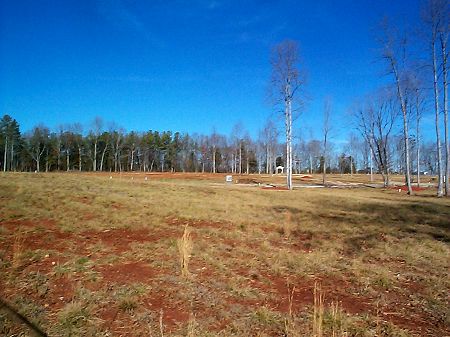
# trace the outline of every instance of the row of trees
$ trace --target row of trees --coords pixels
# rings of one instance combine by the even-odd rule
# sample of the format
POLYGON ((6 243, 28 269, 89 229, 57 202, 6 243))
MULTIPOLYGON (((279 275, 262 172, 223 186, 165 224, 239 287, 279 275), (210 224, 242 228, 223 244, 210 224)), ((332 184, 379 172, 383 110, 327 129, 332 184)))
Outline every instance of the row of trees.
POLYGON ((382 34, 379 39, 380 53, 392 83, 360 99, 351 109, 358 135, 351 134, 347 145, 337 150, 330 141, 333 132, 331 100, 327 99, 324 106, 323 139, 299 140, 294 137, 293 123, 302 107, 305 80, 303 68, 299 67, 298 44, 294 41, 285 41, 275 46, 271 54, 272 75, 270 85, 272 102, 281 109, 284 120, 285 142, 280 145, 278 131, 274 122, 268 121, 257 140, 251 139, 241 125, 237 125, 230 136, 221 135, 214 131, 209 135, 194 135, 151 131, 143 133, 127 132, 113 125, 106 131, 101 120, 97 117, 87 133, 83 133, 80 125, 62 127, 54 133, 44 126, 38 126, 21 138, 18 123, 9 116, 4 116, 0 124, 3 170, 41 170, 44 164, 46 170, 136 171, 198 171, 244 173, 259 172, 273 173, 277 165, 286 166, 287 187, 292 189, 292 172, 322 172, 325 185, 327 172, 353 173, 357 171, 382 173, 385 186, 389 185, 389 175, 393 172, 404 173, 408 192, 412 192, 412 172, 415 168, 419 185, 421 171, 436 173, 438 177, 438 196, 449 195, 450 149, 448 135, 448 63, 449 3, 445 0, 429 0, 423 9, 421 27, 416 27, 421 34, 401 33, 399 27, 384 20, 381 26, 382 34), (421 131, 421 119, 430 109, 434 112, 435 120, 436 140, 433 145, 422 142, 421 131), (444 143, 441 139, 442 124, 444 132, 444 143), (407 36, 415 36, 412 42, 408 41, 407 36), (415 128, 409 126, 414 120, 415 128))
MULTIPOLYGON (((432 98, 434 105, 436 132, 436 142, 438 185, 438 196, 442 196, 444 192, 443 187, 445 181, 445 195, 450 195, 449 187, 450 161, 448 131, 448 54, 447 45, 450 26, 450 9, 448 0, 427 0, 422 10, 422 21, 420 26, 413 28, 421 33, 415 35, 412 31, 400 32, 398 25, 391 25, 386 18, 382 21, 379 39, 380 55, 392 80, 391 84, 364 98, 354 110, 353 115, 358 129, 370 149, 371 162, 375 161, 376 165, 384 180, 385 185, 389 185, 389 173, 392 168, 392 162, 389 149, 390 139, 399 114, 401 118, 402 124, 403 143, 399 150, 404 163, 402 166, 409 195, 412 193, 412 178, 411 133, 410 120, 415 117, 416 125, 415 136, 417 159, 417 179, 420 183, 420 120, 426 108, 427 99, 432 98), (444 120, 444 152, 441 146, 440 125, 441 115, 444 120), (410 44, 407 36, 420 36, 410 44), (422 55, 428 55, 425 61, 422 55)), ((304 84, 303 69, 298 63, 298 45, 293 41, 285 41, 273 48, 271 60, 272 68, 271 92, 276 104, 281 104, 285 121, 287 181, 288 189, 292 188, 292 169, 293 161, 292 138, 293 111, 302 105, 302 93, 304 84)), ((329 156, 328 143, 332 126, 330 122, 331 107, 328 99, 324 108, 322 155, 324 163, 329 156)), ((326 165, 323 165, 323 183, 326 183, 326 165)))
MULTIPOLYGON (((394 165, 389 150, 392 145, 392 135, 396 130, 396 122, 400 118, 402 126, 402 141, 398 150, 403 161, 402 170, 405 174, 405 182, 411 195, 412 169, 414 159, 417 173, 421 171, 422 158, 421 133, 421 119, 426 113, 434 112, 436 139, 434 150, 438 183, 437 196, 450 195, 449 185, 450 165, 448 130, 448 54, 447 45, 450 26, 450 10, 448 0, 428 0, 422 8, 422 23, 406 32, 402 32, 399 26, 389 23, 387 19, 383 20, 380 30, 382 34, 379 39, 381 57, 385 63, 388 74, 393 83, 361 99, 352 109, 353 115, 360 133, 370 148, 371 156, 383 178, 385 185, 389 185, 389 173, 394 165), (444 131, 444 142, 441 136, 442 126, 444 131)), ((420 183, 420 175, 417 174, 417 182, 420 183)))
MULTIPOLYGON (((241 124, 237 124, 228 136, 220 134, 214 131, 207 135, 173 133, 169 131, 127 132, 118 126, 110 125, 106 131, 100 118, 95 119, 88 130, 84 133, 81 124, 68 125, 52 131, 44 125, 39 125, 22 135, 18 123, 12 117, 5 115, 0 121, 0 160, 3 171, 105 171, 120 172, 124 171, 167 172, 229 172, 238 174, 259 173, 274 173, 277 165, 286 166, 286 144, 279 141, 280 132, 273 121, 269 120, 259 134, 258 139, 252 139, 241 124)), ((367 141, 355 134, 350 134, 347 144, 339 148, 331 142, 327 141, 327 153, 325 157, 322 140, 316 139, 305 140, 294 137, 292 149, 293 173, 311 173, 328 172, 343 173, 370 172, 371 163, 370 158, 371 149, 367 141)), ((404 172, 402 149, 402 137, 396 133, 388 135, 385 150, 385 155, 389 164, 389 172, 404 172)), ((422 156, 420 160, 421 166, 431 173, 437 172, 436 157, 433 143, 421 145, 422 156)), ((378 165, 374 165, 373 172, 381 172, 378 165)), ((411 141, 414 149, 417 143, 413 137, 411 141)))

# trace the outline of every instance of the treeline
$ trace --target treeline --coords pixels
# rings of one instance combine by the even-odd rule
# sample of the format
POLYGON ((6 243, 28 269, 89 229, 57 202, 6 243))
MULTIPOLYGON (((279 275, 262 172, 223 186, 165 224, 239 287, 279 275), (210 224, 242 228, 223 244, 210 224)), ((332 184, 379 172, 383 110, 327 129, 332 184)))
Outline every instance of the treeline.
MULTIPOLYGON (((101 118, 95 118, 87 132, 83 132, 83 127, 79 124, 69 125, 52 130, 43 125, 37 125, 32 130, 22 134, 18 122, 10 116, 4 115, 0 121, 0 163, 3 171, 97 171, 117 172, 130 171, 155 172, 224 172, 248 174, 253 173, 276 173, 276 167, 285 165, 285 144, 279 142, 279 131, 272 121, 268 121, 256 139, 252 139, 241 124, 237 124, 228 136, 213 131, 210 135, 189 134, 167 131, 127 132, 119 127, 111 126, 105 131, 101 118)), ((325 168, 328 173, 369 173, 372 169, 374 173, 380 172, 380 167, 372 157, 369 143, 357 134, 350 134, 347 143, 338 148, 332 144, 328 145, 327 156, 324 156, 322 141, 317 139, 304 140, 300 139, 294 140, 293 153, 293 173, 320 173, 325 168)), ((389 146, 386 150, 390 173, 404 173, 402 138, 401 134, 389 135, 389 146)), ((421 147, 420 167, 431 174, 436 173, 437 161, 434 143, 423 143, 421 147)), ((412 136, 411 142, 413 149, 417 143, 412 136)), ((417 160, 413 155, 412 160, 417 160)))

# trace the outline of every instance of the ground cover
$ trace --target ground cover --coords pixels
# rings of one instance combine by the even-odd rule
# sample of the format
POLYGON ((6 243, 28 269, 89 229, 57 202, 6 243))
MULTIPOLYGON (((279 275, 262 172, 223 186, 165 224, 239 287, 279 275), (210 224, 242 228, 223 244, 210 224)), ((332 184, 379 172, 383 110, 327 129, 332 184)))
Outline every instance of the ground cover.
MULTIPOLYGON (((235 184, 225 184, 224 175, 198 174, 41 174, 12 173, 0 175, 0 297, 21 314, 51 336, 287 336, 333 335, 364 336, 450 336, 449 301, 450 203, 448 199, 435 199, 433 189, 418 190, 414 196, 407 196, 403 190, 374 188, 301 188, 291 191, 265 189, 258 184, 282 184, 283 177, 266 175, 234 176, 235 184), (186 228, 191 232, 192 250, 186 257, 188 274, 183 274, 180 265, 180 241, 186 228)), ((11 335, 27 331, 24 325, 13 320, 6 310, 0 310, 0 334, 11 335)), ((330 176, 331 181, 366 183, 367 175, 342 176, 330 176)), ((297 177, 293 184, 306 181, 319 182, 321 176, 297 177)))

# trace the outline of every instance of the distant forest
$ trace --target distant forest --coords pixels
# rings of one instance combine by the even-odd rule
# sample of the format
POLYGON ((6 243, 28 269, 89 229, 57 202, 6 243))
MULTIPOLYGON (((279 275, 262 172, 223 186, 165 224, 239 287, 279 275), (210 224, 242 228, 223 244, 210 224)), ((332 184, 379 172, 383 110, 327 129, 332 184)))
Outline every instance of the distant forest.
MULTIPOLYGON (((279 132, 273 121, 268 120, 256 139, 252 139, 241 124, 236 124, 229 136, 212 131, 209 135, 190 134, 168 131, 128 132, 117 126, 105 127, 104 121, 97 117, 87 128, 77 124, 62 126, 53 131, 43 125, 37 125, 30 131, 22 133, 18 123, 12 116, 4 115, 0 121, 0 162, 2 171, 98 171, 117 172, 130 171, 153 172, 225 172, 246 174, 253 173, 275 173, 276 166, 285 166, 285 144, 279 141, 279 132)), ((344 144, 332 144, 328 146, 326 164, 324 160, 322 139, 294 139, 293 150, 293 173, 322 173, 324 163, 328 173, 368 173, 373 162, 373 173, 380 170, 371 153, 370 146, 360 134, 351 133, 344 144)), ((404 165, 402 133, 390 136, 388 152, 391 173, 404 173, 404 165)), ((436 144, 431 142, 421 144, 420 169, 431 174, 436 174, 436 144)), ((415 163, 415 137, 411 136, 412 152, 411 162, 415 163)))

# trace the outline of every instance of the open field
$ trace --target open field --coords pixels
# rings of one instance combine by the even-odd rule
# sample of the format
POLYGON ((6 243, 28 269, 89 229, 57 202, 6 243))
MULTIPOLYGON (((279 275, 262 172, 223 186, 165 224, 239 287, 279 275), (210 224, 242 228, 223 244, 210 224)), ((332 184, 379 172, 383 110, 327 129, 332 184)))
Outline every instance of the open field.
MULTIPOLYGON (((140 174, 41 174, 0 174, 0 297, 51 336, 312 336, 416 336, 450 336, 449 296, 450 216, 450 199, 434 198, 435 189, 426 189, 411 197, 394 189, 356 188, 300 188, 293 191, 266 190, 256 184, 282 184, 284 178, 255 175, 236 177, 242 184, 225 185, 224 175, 176 174, 140 174)), ((0 335, 12 335, 28 330, 0 309, 0 335)), ((330 176, 330 181, 368 183, 368 176, 330 176)), ((309 178, 298 176, 293 184, 314 184, 320 182, 320 175, 309 178)), ((400 184, 404 177, 393 177, 400 184)))

